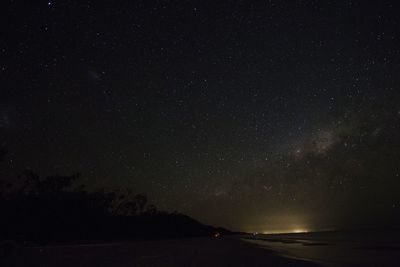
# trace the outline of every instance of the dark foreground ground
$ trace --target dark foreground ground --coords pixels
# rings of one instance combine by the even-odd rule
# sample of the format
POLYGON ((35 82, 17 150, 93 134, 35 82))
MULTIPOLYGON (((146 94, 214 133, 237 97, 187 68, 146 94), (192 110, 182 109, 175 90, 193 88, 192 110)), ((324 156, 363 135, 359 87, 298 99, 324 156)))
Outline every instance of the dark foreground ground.
POLYGON ((2 260, 0 266, 22 266, 26 267, 33 266, 49 267, 51 266, 64 267, 68 266, 80 267, 89 267, 94 266, 99 267, 114 266, 112 267, 147 266, 266 266, 317 266, 310 262, 306 262, 284 258, 272 252, 267 250, 232 237, 214 238, 200 238, 152 241, 136 241, 120 243, 106 244, 84 245, 20 248, 15 251, 13 255, 2 260))

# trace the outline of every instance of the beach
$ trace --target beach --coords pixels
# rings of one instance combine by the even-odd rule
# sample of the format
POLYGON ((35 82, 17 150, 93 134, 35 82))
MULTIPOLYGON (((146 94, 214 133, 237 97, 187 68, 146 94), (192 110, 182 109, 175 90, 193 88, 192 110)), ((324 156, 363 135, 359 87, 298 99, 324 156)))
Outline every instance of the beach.
POLYGON ((99 266, 106 267, 111 266, 115 267, 119 266, 123 267, 132 266, 316 266, 315 263, 282 257, 275 253, 259 246, 241 240, 237 237, 221 237, 217 238, 209 237, 203 237, 201 238, 195 238, 149 241, 134 241, 115 243, 89 244, 30 247, 19 248, 7 260, 2 266, 11 266, 26 267, 35 266, 49 267, 53 266, 62 267, 72 266, 76 267, 83 266, 81 267, 99 266))
POLYGON ((301 259, 315 262, 323 266, 329 267, 354 266, 399 266, 400 240, 400 231, 337 231, 304 233, 280 234, 260 234, 253 236, 242 237, 249 242, 264 247, 281 255, 295 259, 301 259))

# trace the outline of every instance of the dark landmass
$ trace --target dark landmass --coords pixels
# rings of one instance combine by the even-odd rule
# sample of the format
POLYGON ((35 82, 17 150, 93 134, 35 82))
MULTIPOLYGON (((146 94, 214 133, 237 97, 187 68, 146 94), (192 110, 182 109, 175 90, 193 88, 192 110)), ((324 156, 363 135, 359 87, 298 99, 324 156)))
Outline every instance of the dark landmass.
POLYGON ((205 225, 183 214, 158 211, 156 207, 148 203, 147 196, 139 194, 135 194, 127 190, 113 191, 104 191, 89 192, 80 187, 73 187, 73 182, 80 176, 76 175, 68 176, 56 176, 41 178, 35 174, 28 171, 21 180, 22 181, 12 193, 0 195, 0 208, 3 218, 0 222, 0 240, 14 240, 20 244, 31 245, 56 244, 54 243, 104 242, 137 239, 151 239, 174 238, 201 236, 208 236, 233 233, 225 229, 205 225))

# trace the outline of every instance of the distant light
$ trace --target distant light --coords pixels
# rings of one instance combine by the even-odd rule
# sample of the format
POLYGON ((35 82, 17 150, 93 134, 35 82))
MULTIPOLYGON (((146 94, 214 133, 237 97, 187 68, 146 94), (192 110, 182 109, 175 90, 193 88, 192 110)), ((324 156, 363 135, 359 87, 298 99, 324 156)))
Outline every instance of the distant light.
POLYGON ((309 230, 301 228, 296 228, 294 229, 280 230, 264 231, 263 234, 283 234, 300 233, 308 233, 309 231, 309 230))
POLYGON ((295 229, 291 231, 293 232, 291 233, 306 233, 310 231, 303 229, 295 229))

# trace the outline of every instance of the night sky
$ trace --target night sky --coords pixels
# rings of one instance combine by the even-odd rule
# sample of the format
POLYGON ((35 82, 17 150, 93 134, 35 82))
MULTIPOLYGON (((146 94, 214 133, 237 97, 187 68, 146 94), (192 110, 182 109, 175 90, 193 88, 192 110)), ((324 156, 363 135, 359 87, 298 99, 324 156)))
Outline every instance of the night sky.
POLYGON ((7 1, 1 9, 0 74, 0 142, 9 152, 1 167, 11 180, 27 168, 44 175, 82 173, 81 181, 91 190, 102 188, 129 188, 138 193, 145 193, 159 209, 185 213, 205 223, 246 231, 272 231, 336 229, 358 227, 390 227, 400 223, 400 23, 399 4, 384 1, 107 1, 20 1, 7 1))

